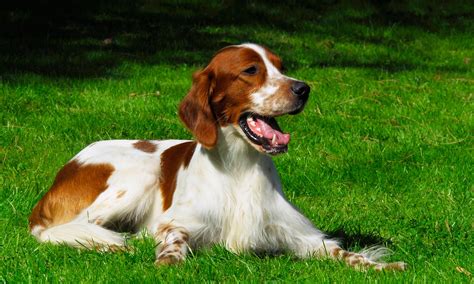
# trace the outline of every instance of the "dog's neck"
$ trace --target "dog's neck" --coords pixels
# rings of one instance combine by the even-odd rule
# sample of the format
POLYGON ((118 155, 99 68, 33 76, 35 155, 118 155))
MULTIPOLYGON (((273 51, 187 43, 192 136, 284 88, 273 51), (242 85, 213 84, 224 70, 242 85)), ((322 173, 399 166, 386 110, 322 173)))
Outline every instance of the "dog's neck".
POLYGON ((217 167, 229 172, 237 173, 243 173, 249 170, 253 170, 254 166, 265 156, 252 147, 241 135, 236 129, 231 126, 226 127, 219 128, 218 140, 216 146, 210 149, 203 149, 209 156, 215 165, 217 167))

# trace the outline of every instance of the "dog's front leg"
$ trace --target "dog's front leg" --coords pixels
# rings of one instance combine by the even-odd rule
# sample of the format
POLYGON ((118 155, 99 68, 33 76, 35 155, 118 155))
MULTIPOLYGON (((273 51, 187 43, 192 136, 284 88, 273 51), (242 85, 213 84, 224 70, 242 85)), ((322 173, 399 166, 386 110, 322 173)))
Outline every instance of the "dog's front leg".
POLYGON ((156 258, 155 265, 161 265, 176 264, 185 260, 188 251, 189 245, 188 247, 189 233, 185 228, 176 226, 170 223, 170 224, 159 225, 157 232, 155 234, 155 238, 159 244, 156 249, 156 258))
POLYGON ((328 238, 321 232, 314 227, 311 222, 296 209, 280 194, 276 203, 276 213, 278 217, 274 219, 279 221, 275 223, 274 231, 278 234, 281 243, 285 244, 285 249, 289 250, 298 256, 303 258, 314 257, 327 257, 343 261, 350 266, 357 268, 372 268, 376 270, 405 270, 406 264, 402 262, 386 263, 376 261, 383 255, 386 250, 382 247, 366 250, 359 253, 350 252, 345 250, 340 247, 337 241, 328 238))

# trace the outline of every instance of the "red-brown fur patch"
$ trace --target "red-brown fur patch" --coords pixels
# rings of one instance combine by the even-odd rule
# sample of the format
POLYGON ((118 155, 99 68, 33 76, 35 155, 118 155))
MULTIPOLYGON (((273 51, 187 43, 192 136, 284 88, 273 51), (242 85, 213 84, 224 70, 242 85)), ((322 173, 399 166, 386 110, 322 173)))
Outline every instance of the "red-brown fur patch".
POLYGON ((269 60, 278 70, 282 71, 283 65, 281 60, 278 56, 271 52, 268 48, 264 47, 263 47, 265 51, 266 55, 269 60))
POLYGON ((169 148, 162 153, 161 158, 161 172, 159 182, 163 200, 163 210, 168 209, 171 205, 176 185, 177 174, 182 165, 185 169, 188 165, 194 153, 196 146, 196 142, 186 142, 174 146, 169 148))
POLYGON ((331 252, 331 255, 336 258, 339 257, 339 254, 342 249, 338 247, 334 248, 331 252))
POLYGON ((160 225, 158 229, 156 234, 157 236, 169 234, 168 233, 175 227, 170 224, 163 224, 165 225, 160 225))
POLYGON ((134 143, 133 144, 134 148, 147 153, 152 153, 156 152, 157 148, 157 145, 146 140, 141 140, 134 143))
POLYGON ((193 74, 193 85, 190 91, 180 104, 179 109, 179 114, 180 118, 188 129, 189 129, 199 142, 206 147, 211 148, 217 143, 217 127, 216 120, 209 104, 209 95, 211 88, 211 82, 207 74, 203 72, 197 72, 193 74))
POLYGON ((229 50, 214 59, 209 66, 217 79, 213 92, 210 98, 211 104, 219 125, 224 126, 237 123, 240 115, 251 108, 251 99, 250 95, 262 87, 266 81, 267 73, 265 65, 260 55, 253 50, 246 48, 241 48, 234 50, 229 50), (254 75, 246 75, 242 72, 252 66, 257 67, 257 73, 254 75))
POLYGON ((266 79, 266 68, 261 56, 252 49, 240 47, 227 47, 218 52, 205 69, 197 72, 193 75, 193 85, 190 91, 180 105, 179 112, 180 118, 201 144, 208 148, 212 148, 217 143, 217 127, 232 124, 236 124, 240 115, 246 111, 250 110, 251 104, 250 94, 262 87, 266 79), (242 72, 246 69, 253 66, 259 71, 254 75, 246 75, 242 72))
POLYGON ((59 172, 51 188, 41 200, 36 205, 29 219, 29 225, 31 230, 35 225, 40 225, 47 227, 66 223, 76 217, 82 210, 90 205, 97 197, 101 193, 107 188, 107 181, 115 169, 111 164, 100 164, 82 165, 74 160, 64 166, 59 172))

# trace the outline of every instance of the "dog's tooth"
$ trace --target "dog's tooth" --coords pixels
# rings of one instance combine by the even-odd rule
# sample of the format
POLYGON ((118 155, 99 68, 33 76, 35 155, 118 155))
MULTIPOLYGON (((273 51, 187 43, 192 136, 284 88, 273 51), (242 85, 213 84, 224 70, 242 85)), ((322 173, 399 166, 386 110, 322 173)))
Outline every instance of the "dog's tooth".
POLYGON ((272 145, 275 145, 276 143, 276 134, 273 134, 272 143, 272 145))

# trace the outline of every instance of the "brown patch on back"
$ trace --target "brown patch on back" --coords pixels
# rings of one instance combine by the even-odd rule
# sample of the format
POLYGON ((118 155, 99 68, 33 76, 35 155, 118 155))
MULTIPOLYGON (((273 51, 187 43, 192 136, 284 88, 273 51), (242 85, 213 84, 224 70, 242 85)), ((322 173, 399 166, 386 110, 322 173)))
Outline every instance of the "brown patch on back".
POLYGON ((176 185, 177 174, 182 165, 185 169, 188 165, 194 153, 196 146, 196 142, 192 142, 187 142, 176 145, 169 148, 162 153, 161 158, 161 173, 159 181, 160 187, 161 192, 163 200, 163 209, 164 211, 170 207, 172 202, 173 197, 176 185))
POLYGON ((97 197, 101 193, 107 188, 107 181, 115 169, 111 164, 100 164, 82 165, 74 160, 67 164, 59 171, 51 188, 37 204, 34 208, 29 219, 29 225, 30 229, 36 225, 40 225, 47 227, 66 223, 76 217, 81 211, 92 203, 97 197))
POLYGON ((134 143, 133 144, 134 148, 135 148, 138 150, 148 153, 152 153, 156 152, 157 148, 157 145, 146 140, 141 140, 134 143))

